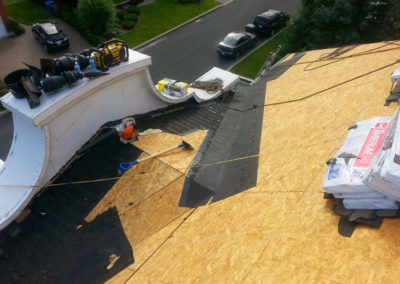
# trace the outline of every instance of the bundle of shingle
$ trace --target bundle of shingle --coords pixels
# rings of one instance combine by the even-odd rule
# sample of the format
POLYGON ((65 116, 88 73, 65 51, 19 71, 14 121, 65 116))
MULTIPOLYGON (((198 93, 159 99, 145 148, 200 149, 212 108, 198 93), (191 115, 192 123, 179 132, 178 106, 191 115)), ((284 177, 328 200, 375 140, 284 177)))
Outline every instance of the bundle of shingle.
POLYGON ((400 132, 399 111, 398 109, 392 117, 378 117, 358 122, 349 128, 349 133, 343 145, 334 157, 328 161, 328 166, 324 180, 323 187, 327 193, 332 195, 337 199, 343 199, 343 204, 346 209, 400 209, 400 132))

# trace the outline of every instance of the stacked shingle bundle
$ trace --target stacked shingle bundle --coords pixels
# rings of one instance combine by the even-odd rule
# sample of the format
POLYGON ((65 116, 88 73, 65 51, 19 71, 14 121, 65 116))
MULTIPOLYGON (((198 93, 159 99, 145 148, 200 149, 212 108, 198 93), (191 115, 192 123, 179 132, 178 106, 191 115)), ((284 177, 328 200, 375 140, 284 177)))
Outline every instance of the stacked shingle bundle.
POLYGON ((400 135, 399 110, 391 117, 378 117, 358 122, 349 129, 349 133, 344 143, 333 159, 330 159, 324 180, 323 187, 327 193, 331 194, 338 199, 343 199, 344 206, 348 209, 396 209, 400 208, 400 135))

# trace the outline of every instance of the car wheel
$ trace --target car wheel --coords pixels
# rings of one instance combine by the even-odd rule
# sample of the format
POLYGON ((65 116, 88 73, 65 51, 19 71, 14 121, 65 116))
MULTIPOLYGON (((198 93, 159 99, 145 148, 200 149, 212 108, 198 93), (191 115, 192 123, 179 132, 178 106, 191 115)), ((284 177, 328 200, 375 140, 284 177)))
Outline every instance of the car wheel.
POLYGON ((46 44, 44 42, 43 47, 46 52, 48 52, 48 48, 46 44))
POLYGON ((235 58, 239 58, 240 54, 239 50, 238 52, 235 52, 234 55, 235 58))
POLYGON ((275 29, 274 31, 273 29, 271 32, 271 37, 273 37, 276 33, 275 29))

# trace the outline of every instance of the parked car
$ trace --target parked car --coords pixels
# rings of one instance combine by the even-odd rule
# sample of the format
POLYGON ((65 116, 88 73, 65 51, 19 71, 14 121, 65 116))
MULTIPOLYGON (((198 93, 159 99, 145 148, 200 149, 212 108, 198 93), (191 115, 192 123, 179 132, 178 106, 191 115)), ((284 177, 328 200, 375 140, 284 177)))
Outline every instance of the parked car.
POLYGON ((220 55, 225 56, 233 57, 237 58, 241 54, 250 49, 256 45, 256 36, 253 34, 245 32, 232 32, 225 36, 224 40, 220 42, 217 46, 217 51, 220 55))
POLYGON ((61 29, 55 22, 49 21, 44 21, 34 24, 32 27, 32 31, 34 38, 38 40, 40 44, 42 44, 45 50, 48 51, 58 49, 65 48, 69 46, 69 40, 68 38, 61 29))
POLYGON ((263 13, 256 16, 253 22, 255 31, 261 32, 262 33, 268 36, 272 36, 278 31, 287 25, 288 22, 291 16, 287 14, 276 10, 268 10, 263 13))

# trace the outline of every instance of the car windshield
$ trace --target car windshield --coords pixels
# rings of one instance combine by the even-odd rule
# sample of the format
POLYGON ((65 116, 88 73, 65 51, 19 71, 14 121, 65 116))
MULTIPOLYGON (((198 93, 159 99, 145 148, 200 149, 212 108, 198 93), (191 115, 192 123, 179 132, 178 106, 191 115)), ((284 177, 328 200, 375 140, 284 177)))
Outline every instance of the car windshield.
POLYGON ((257 16, 255 22, 263 23, 264 24, 268 24, 271 20, 271 18, 267 18, 263 16, 257 16))
POLYGON ((228 35, 224 38, 223 42, 228 45, 233 46, 235 46, 238 40, 238 39, 229 35, 228 35))
POLYGON ((51 35, 58 34, 59 32, 59 31, 55 25, 51 23, 45 23, 41 24, 41 25, 46 34, 51 35))

